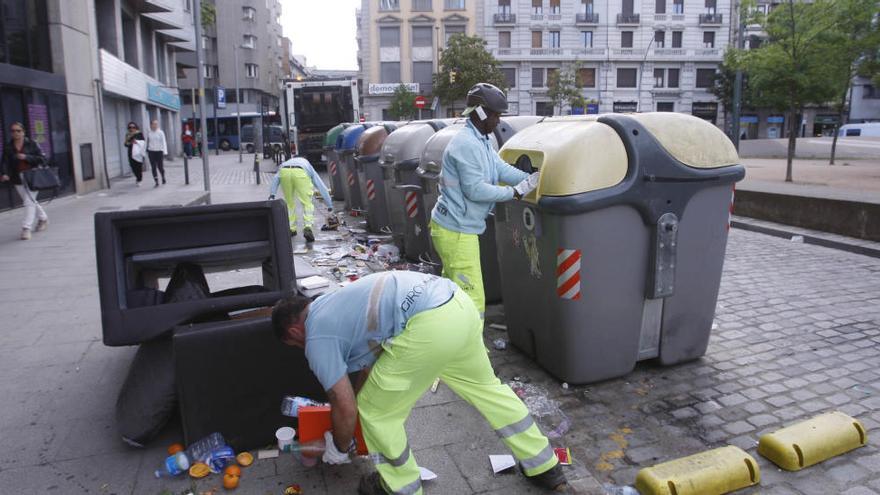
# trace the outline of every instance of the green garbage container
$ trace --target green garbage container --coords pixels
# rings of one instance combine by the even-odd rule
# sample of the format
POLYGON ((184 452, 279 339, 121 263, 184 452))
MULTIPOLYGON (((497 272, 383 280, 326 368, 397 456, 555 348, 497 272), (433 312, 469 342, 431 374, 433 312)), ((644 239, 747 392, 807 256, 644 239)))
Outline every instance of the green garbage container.
POLYGON ((344 123, 336 126, 329 130, 326 135, 323 147, 327 160, 327 169, 331 184, 331 196, 333 200, 340 201, 344 201, 344 189, 339 164, 339 158, 336 149, 336 143, 339 136, 350 124, 344 123))
POLYGON ((718 128, 700 119, 679 113, 627 114, 610 114, 570 119, 548 119, 514 135, 499 152, 504 160, 528 171, 540 171, 539 188, 521 201, 508 202, 496 212, 496 231, 504 303, 511 342, 560 379, 572 383, 587 383, 624 375, 632 370, 638 361, 649 359, 668 365, 698 358, 705 353, 714 316, 728 231, 733 185, 745 176, 733 145, 718 128))

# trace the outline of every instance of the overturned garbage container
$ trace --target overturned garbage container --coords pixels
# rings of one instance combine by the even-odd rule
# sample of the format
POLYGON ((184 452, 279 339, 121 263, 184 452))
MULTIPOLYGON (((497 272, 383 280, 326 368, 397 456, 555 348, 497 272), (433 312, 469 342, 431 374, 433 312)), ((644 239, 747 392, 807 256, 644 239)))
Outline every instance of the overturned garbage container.
POLYGON ((656 359, 664 366, 698 358, 705 353, 714 316, 728 231, 733 185, 745 176, 733 145, 719 129, 701 119, 678 113, 648 113, 635 115, 607 114, 588 119, 549 119, 517 133, 501 148, 501 158, 527 171, 540 170, 539 187, 522 201, 507 202, 496 213, 496 230, 504 303, 511 342, 560 379, 572 383, 587 383, 624 375, 640 360, 656 359))
POLYGON ((338 136, 336 149, 338 157, 339 170, 342 177, 345 204, 345 208, 353 212, 363 212, 365 208, 360 195, 360 188, 357 175, 354 166, 354 155, 357 143, 362 134, 367 128, 372 127, 372 123, 364 123, 362 124, 354 124, 344 129, 338 136))
POLYGON ((361 191, 361 199, 367 210, 367 226, 370 231, 376 233, 390 233, 391 229, 385 191, 385 182, 383 169, 378 165, 382 147, 387 137, 399 127, 404 126, 404 122, 386 123, 374 126, 366 130, 359 139, 354 159, 361 191))
POLYGON ((383 144, 379 164, 382 168, 385 182, 386 204, 388 208, 390 224, 395 244, 403 251, 405 250, 404 242, 407 216, 417 213, 415 200, 416 194, 412 187, 417 185, 419 179, 415 172, 418 166, 422 151, 429 138, 446 125, 439 121, 415 121, 397 130, 388 136, 383 144))
POLYGON ((340 201, 344 201, 344 189, 342 177, 338 163, 339 159, 336 149, 337 139, 344 129, 353 124, 344 123, 336 126, 329 130, 326 135, 323 148, 327 161, 327 169, 331 184, 331 196, 333 200, 340 201))

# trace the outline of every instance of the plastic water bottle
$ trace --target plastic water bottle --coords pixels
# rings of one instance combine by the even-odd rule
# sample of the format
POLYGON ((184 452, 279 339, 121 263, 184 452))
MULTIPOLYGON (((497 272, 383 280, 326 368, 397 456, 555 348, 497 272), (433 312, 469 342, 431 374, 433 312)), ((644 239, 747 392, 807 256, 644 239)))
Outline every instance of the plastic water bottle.
POLYGON ((281 410, 282 415, 295 418, 298 417, 298 411, 300 407, 313 406, 323 406, 328 405, 308 398, 297 396, 285 396, 282 401, 281 410))
POLYGON ((187 448, 185 452, 188 458, 193 462, 206 462, 206 461, 216 449, 227 445, 223 436, 219 432, 215 432, 193 443, 187 448))
POLYGON ((618 486, 609 484, 605 484, 603 487, 606 495, 639 495, 639 492, 633 488, 629 486, 618 486))
POLYGON ((162 468, 154 472, 156 478, 169 477, 173 477, 185 472, 190 468, 190 460, 184 452, 179 452, 166 458, 166 459, 162 468))

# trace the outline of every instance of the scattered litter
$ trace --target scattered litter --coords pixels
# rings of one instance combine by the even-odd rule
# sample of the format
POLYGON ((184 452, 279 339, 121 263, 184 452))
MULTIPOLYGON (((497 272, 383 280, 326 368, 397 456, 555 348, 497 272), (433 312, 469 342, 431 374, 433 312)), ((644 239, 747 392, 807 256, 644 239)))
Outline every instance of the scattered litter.
POLYGON ((258 450, 257 454, 257 458, 261 460, 264 459, 268 459, 275 458, 279 457, 279 449, 266 449, 258 450))
POLYGON ((501 331, 507 331, 507 326, 504 324, 493 323, 489 325, 490 330, 491 329, 501 331))
POLYGON ((804 237, 800 235, 796 235, 791 237, 790 241, 796 243, 803 243, 804 241, 804 237))
POLYGON ((298 281, 298 285, 303 289, 307 290, 311 290, 330 286, 331 281, 321 276, 316 275, 298 281))
POLYGON ((500 339, 500 338, 493 341, 493 345, 496 350, 505 350, 507 347, 507 341, 504 339, 500 339))
POLYGON ((567 416, 561 409, 558 402, 547 397, 546 392, 541 388, 537 386, 516 379, 508 384, 514 392, 523 402, 531 414, 536 418, 555 417, 559 417, 559 422, 557 426, 547 433, 547 437, 553 439, 562 437, 571 427, 571 422, 567 416))
POLYGON ((603 487, 606 495, 639 495, 639 492, 633 488, 629 486, 620 486, 609 484, 605 484, 603 487))
POLYGON ((253 455, 248 452, 240 452, 236 457, 236 462, 240 465, 246 467, 251 465, 254 461, 253 455))
POLYGON ((532 382, 531 381, 530 377, 525 375, 521 375, 523 376, 514 376, 513 379, 515 382, 519 382, 524 384, 532 382))
POLYGON ((571 465, 571 453, 569 448, 554 448, 554 451, 559 461, 559 464, 566 466, 571 465))
POLYGON ((494 475, 513 467, 516 465, 513 455, 489 455, 491 465, 494 475))
POLYGON ((711 327, 712 330, 717 330, 719 327, 718 323, 714 321, 711 327))
POLYGON ((437 390, 440 382, 440 378, 439 377, 435 379, 431 387, 431 391, 432 393, 436 393, 437 390))
POLYGON ((562 388, 566 390, 570 389, 569 388, 569 384, 567 382, 563 382, 561 385, 562 388))
POLYGON ((291 451, 292 446, 294 437, 296 432, 294 428, 288 427, 282 427, 277 430, 275 435, 277 440, 279 450, 285 452, 291 451))
POLYGON ((301 489, 300 485, 296 484, 293 484, 286 487, 283 493, 283 495, 302 495, 303 493, 302 489, 301 489))
POLYGON ((297 255, 308 254, 310 250, 306 247, 300 247, 296 249, 294 249, 293 254, 297 255))
POLYGON ((430 481, 435 479, 438 477, 437 474, 426 468, 419 466, 420 473, 420 477, 421 481, 430 481))
POLYGON ((860 385, 856 385, 851 388, 851 389, 855 391, 863 393, 865 395, 872 395, 872 391, 871 391, 860 385))

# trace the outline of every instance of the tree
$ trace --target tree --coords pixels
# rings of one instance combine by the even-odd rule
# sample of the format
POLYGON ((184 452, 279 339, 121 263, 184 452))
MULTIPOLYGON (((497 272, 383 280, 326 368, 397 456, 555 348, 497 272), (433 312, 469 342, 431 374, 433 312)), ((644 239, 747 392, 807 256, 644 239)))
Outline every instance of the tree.
POLYGON ((457 34, 450 37, 447 48, 441 54, 439 64, 439 72, 433 75, 433 94, 439 97, 442 103, 452 105, 455 101, 465 99, 468 90, 477 83, 486 82, 506 90, 506 78, 499 68, 500 64, 486 49, 486 42, 481 38, 476 36, 470 37, 463 34, 457 34))
POLYGON ((792 168, 800 119, 804 107, 809 104, 825 104, 835 96, 832 64, 827 63, 833 55, 831 29, 835 23, 835 16, 828 14, 834 6, 832 0, 819 0, 809 3, 792 0, 786 0, 760 21, 763 29, 768 36, 767 42, 744 55, 744 66, 748 74, 754 104, 788 113, 789 133, 785 182, 792 182, 792 168))
POLYGON ((414 102, 416 95, 407 88, 404 84, 400 84, 394 91, 391 103, 389 108, 389 112, 392 118, 400 120, 410 119, 414 117, 415 111, 414 102))
POLYGON ((561 115, 564 105, 568 104, 573 107, 576 106, 571 102, 579 103, 578 97, 582 100, 582 90, 583 84, 578 77, 578 71, 581 66, 580 62, 576 61, 560 70, 556 70, 551 77, 548 73, 548 97, 550 98, 554 108, 558 109, 558 114, 561 115))
POLYGON ((837 0, 833 14, 836 18, 836 25, 832 36, 834 56, 828 62, 833 65, 832 75, 836 89, 836 96, 834 106, 838 113, 838 124, 835 126, 829 165, 834 165, 838 135, 837 129, 842 124, 847 112, 846 100, 854 77, 871 71, 871 63, 876 59, 880 42, 880 27, 875 19, 878 14, 878 5, 876 0, 837 0))
MULTIPOLYGON (((714 94, 725 110, 725 115, 731 116, 734 105, 733 101, 737 70, 743 68, 743 59, 745 52, 731 48, 725 52, 724 58, 714 79, 713 85, 709 90, 714 94)), ((751 103, 748 92, 747 75, 743 74, 742 90, 740 98, 740 109, 751 107, 751 103)), ((729 133, 732 132, 732 125, 728 129, 729 133)))
POLYGON ((204 0, 200 0, 200 5, 201 13, 200 11, 202 28, 206 29, 211 26, 214 26, 216 19, 216 8, 214 4, 204 0))

